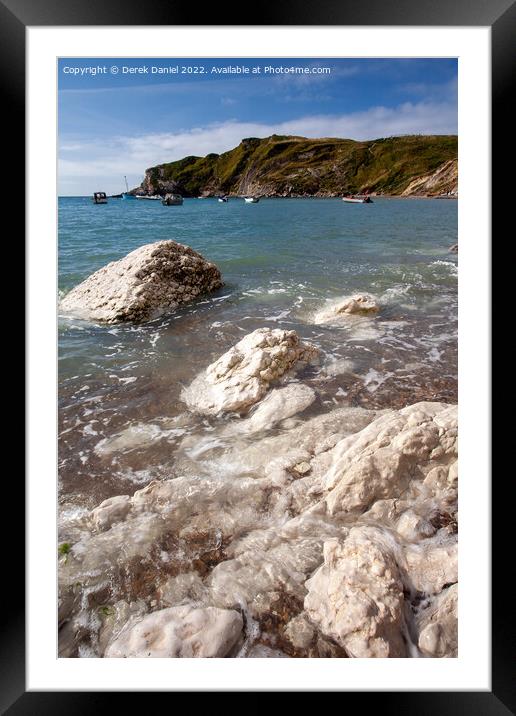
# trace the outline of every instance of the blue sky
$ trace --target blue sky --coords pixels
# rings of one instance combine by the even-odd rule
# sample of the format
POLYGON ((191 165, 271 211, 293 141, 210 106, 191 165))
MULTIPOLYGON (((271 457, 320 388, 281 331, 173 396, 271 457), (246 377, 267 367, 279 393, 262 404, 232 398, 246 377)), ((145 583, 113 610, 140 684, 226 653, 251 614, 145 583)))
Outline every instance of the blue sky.
POLYGON ((124 174, 132 188, 140 183, 146 168, 193 154, 201 156, 211 152, 221 153, 237 145, 242 138, 252 136, 264 137, 274 133, 318 137, 343 137, 360 140, 410 133, 433 134, 457 134, 457 59, 254 59, 94 58, 65 58, 58 62, 59 195, 86 195, 96 191, 118 193, 124 189, 124 174), (227 72, 237 66, 241 72, 227 72))

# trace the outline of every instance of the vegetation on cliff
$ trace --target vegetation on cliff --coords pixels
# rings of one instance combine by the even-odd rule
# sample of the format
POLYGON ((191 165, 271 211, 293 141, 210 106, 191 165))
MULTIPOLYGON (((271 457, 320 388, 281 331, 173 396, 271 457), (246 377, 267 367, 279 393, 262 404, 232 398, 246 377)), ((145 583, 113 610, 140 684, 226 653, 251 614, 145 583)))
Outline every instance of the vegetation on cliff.
POLYGON ((414 135, 363 141, 335 138, 308 139, 303 137, 273 135, 265 139, 245 138, 237 147, 220 155, 212 153, 204 157, 189 156, 177 161, 158 165, 147 170, 139 191, 154 193, 179 192, 185 196, 211 195, 220 193, 237 195, 252 194, 275 196, 327 196, 340 195, 345 192, 371 192, 394 195, 420 193, 434 195, 457 192, 457 136, 450 135, 434 136, 414 135), (446 164, 447 172, 440 172, 446 164))

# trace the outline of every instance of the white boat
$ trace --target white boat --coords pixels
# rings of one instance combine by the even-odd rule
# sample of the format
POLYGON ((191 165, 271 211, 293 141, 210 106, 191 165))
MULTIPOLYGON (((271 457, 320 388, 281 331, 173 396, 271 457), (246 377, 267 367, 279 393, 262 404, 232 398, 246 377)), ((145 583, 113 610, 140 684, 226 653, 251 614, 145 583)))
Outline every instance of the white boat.
POLYGON ((158 195, 136 195, 136 199, 143 200, 148 200, 159 201, 163 198, 162 197, 158 195))
POLYGON ((259 198, 255 197, 245 197, 244 199, 246 203, 257 203, 259 202, 259 198))
POLYGON ((122 199, 125 200, 134 200, 135 196, 131 194, 129 194, 128 184, 126 176, 124 176, 125 183, 126 187, 126 192, 122 193, 122 199))
POLYGON ((225 203, 229 202, 228 201, 228 197, 223 196, 225 197, 220 197, 218 198, 218 202, 225 203))
POLYGON ((181 205, 183 204, 183 197, 178 194, 166 194, 162 200, 162 204, 166 206, 170 206, 181 205))
POLYGON ((342 201, 349 203, 358 203, 362 204, 367 203, 373 203, 370 197, 368 196, 357 196, 353 197, 343 197, 342 201))

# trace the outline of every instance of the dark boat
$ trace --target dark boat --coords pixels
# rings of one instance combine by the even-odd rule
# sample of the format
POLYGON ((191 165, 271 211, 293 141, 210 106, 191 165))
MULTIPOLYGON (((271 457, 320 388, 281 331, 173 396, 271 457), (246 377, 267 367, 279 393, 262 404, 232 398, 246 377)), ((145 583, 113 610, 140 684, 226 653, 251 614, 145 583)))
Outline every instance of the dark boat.
POLYGON ((183 197, 178 194, 167 193, 162 200, 162 204, 166 206, 170 206, 181 205, 183 204, 183 197))
POLYGON ((93 202, 96 204, 107 204, 107 196, 105 192, 95 192, 93 195, 93 202))

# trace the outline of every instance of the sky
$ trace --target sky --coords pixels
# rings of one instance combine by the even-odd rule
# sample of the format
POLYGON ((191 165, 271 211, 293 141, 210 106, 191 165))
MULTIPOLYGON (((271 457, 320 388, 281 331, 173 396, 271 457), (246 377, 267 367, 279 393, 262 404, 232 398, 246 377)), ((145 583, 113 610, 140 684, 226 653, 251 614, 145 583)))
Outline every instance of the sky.
POLYGON ((201 156, 233 149, 244 137, 266 137, 272 134, 291 134, 309 137, 337 137, 363 140, 405 134, 457 134, 457 59, 308 59, 110 58, 61 58, 58 62, 58 195, 85 196, 97 191, 117 194, 125 190, 125 175, 130 188, 140 185, 146 168, 192 155, 201 156))

